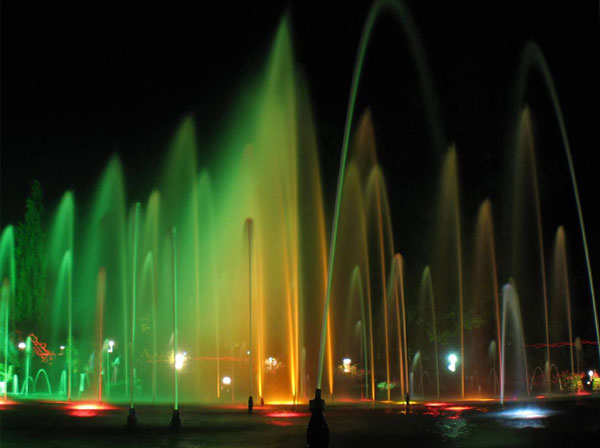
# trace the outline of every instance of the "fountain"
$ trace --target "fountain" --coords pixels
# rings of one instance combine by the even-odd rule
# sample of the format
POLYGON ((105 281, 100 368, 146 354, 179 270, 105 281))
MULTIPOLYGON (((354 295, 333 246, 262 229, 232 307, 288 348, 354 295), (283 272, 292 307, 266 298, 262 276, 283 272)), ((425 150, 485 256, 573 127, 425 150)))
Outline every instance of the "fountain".
MULTIPOLYGON (((136 404, 173 404, 172 426, 180 426, 180 404, 247 402, 251 411, 254 401, 299 404, 315 389, 312 405, 320 429, 325 400, 335 401, 363 399, 391 402, 406 398, 489 398, 505 400, 528 397, 534 378, 544 377, 547 393, 562 371, 579 372, 584 350, 573 319, 566 240, 574 242, 567 225, 558 227, 551 265, 547 257, 548 225, 543 219, 535 133, 535 108, 523 108, 526 81, 519 81, 516 94, 518 109, 510 128, 514 189, 506 205, 493 196, 481 202, 477 195, 461 190, 461 175, 470 169, 459 144, 447 145, 428 66, 412 18, 403 3, 380 0, 370 9, 358 50, 349 98, 334 206, 322 179, 315 125, 304 80, 295 64, 289 18, 284 16, 276 32, 268 60, 234 111, 226 132, 209 145, 192 115, 183 119, 165 150, 164 161, 145 197, 134 197, 118 154, 108 160, 90 196, 65 192, 51 214, 45 257, 47 261, 47 320, 38 322, 40 337, 56 357, 47 363, 29 349, 26 366, 17 366, 14 345, 22 320, 13 306, 19 298, 17 257, 19 236, 11 225, 3 229, 0 245, 0 278, 2 282, 2 353, 6 400, 11 364, 18 372, 24 394, 43 377, 49 397, 71 401, 78 397, 129 404, 129 423, 136 422, 136 404), (379 160, 377 151, 390 151, 376 139, 375 113, 359 109, 358 95, 371 37, 379 18, 385 13, 398 22, 405 36, 422 91, 433 143, 436 177, 422 180, 438 190, 432 197, 407 198, 431 212, 426 222, 411 223, 408 208, 396 202, 400 193, 392 191, 388 180, 397 173, 379 160), (398 232, 398 218, 415 226, 413 233, 398 232), (553 345, 568 340, 569 354, 561 357, 553 345), (448 372, 443 362, 451 352, 456 358, 448 372), (335 388, 340 377, 356 388, 335 388), (419 258, 404 248, 419 246, 419 258), (500 279, 515 278, 502 288, 500 279)), ((594 318, 596 313, 588 249, 564 124, 544 59, 536 48, 529 46, 524 78, 533 63, 544 69, 565 143, 584 244, 594 318)))
POLYGON ((514 372, 517 378, 515 381, 516 384, 511 391, 512 395, 517 398, 529 395, 530 390, 528 376, 527 357, 525 349, 524 335, 519 300, 514 282, 504 285, 502 295, 502 323, 501 336, 500 379, 500 403, 504 404, 507 382, 507 364, 512 365, 511 372, 514 372), (511 346, 511 357, 510 362, 507 361, 509 353, 507 350, 507 343, 511 346), (510 322, 510 329, 507 331, 507 326, 510 322), (513 340, 506 340, 509 338, 513 340))

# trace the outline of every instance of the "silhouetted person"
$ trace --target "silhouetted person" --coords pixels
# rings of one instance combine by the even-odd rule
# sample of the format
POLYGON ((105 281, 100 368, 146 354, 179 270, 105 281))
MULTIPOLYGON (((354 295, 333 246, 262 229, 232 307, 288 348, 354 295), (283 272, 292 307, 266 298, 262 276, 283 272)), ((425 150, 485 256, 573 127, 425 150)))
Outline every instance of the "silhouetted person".
POLYGON ((251 395, 250 395, 248 399, 248 413, 251 414, 253 410, 253 399, 251 395))

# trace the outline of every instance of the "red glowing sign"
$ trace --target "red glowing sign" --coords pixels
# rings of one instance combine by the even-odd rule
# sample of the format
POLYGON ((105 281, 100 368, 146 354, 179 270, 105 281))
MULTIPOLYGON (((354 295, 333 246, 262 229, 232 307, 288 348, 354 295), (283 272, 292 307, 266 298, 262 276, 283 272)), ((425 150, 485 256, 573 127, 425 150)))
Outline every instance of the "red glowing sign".
POLYGON ((31 333, 29 336, 31 340, 35 354, 43 361, 41 362, 52 364, 55 356, 56 356, 54 352, 49 351, 47 348, 47 343, 41 342, 35 334, 31 333))

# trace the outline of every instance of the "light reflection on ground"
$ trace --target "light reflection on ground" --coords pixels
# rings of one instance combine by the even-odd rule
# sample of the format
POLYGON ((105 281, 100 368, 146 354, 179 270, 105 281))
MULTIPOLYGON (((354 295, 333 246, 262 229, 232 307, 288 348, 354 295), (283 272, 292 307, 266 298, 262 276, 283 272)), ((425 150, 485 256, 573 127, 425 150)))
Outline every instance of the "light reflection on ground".
POLYGON ((497 412, 493 414, 499 420, 497 421, 505 426, 515 428, 545 428, 546 426, 544 420, 550 416, 554 415, 557 411, 552 411, 536 407, 527 407, 523 408, 518 408, 497 412))
POLYGON ((105 411, 117 409, 109 405, 102 403, 75 403, 71 404, 68 404, 65 408, 68 415, 75 417, 93 417, 105 411))

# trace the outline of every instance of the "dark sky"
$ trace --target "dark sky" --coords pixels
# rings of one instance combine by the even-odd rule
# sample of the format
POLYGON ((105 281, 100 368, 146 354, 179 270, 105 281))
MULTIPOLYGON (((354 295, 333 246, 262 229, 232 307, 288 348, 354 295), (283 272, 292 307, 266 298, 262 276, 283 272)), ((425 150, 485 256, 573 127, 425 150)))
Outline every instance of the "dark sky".
MULTIPOLYGON (((125 169, 129 201, 145 200, 153 187, 167 143, 183 116, 194 113, 201 141, 211 141, 241 88, 261 69, 280 18, 289 7, 297 62, 305 75, 315 113, 328 209, 332 208, 348 94, 359 40, 370 2, 228 2, 222 6, 140 8, 105 5, 68 7, 50 3, 33 7, 25 2, 2 2, 1 226, 20 220, 30 182, 35 178, 42 182, 48 211, 52 209, 66 189, 75 189, 78 198, 89 196, 111 153, 119 152, 125 169)), ((448 2, 407 1, 426 51, 449 142, 455 142, 459 152, 465 216, 473 216, 484 197, 501 198, 504 191, 508 102, 521 49, 528 40, 535 40, 544 51, 556 84, 572 146, 593 257, 599 265, 598 219, 591 216, 595 206, 595 169, 600 109, 598 57, 600 50, 598 1, 586 0, 571 2, 560 1, 448 2)), ((394 221, 401 222, 405 208, 397 206, 419 181, 426 181, 422 172, 431 161, 431 136, 425 123, 424 106, 404 34, 388 16, 378 22, 368 58, 358 108, 372 107, 380 158, 387 178, 394 221)), ((549 186, 544 201, 573 204, 565 161, 550 104, 534 76, 531 97, 540 142, 548 142, 539 153, 542 183, 549 186)), ((548 220, 561 222, 560 207, 549 207, 548 220)))

